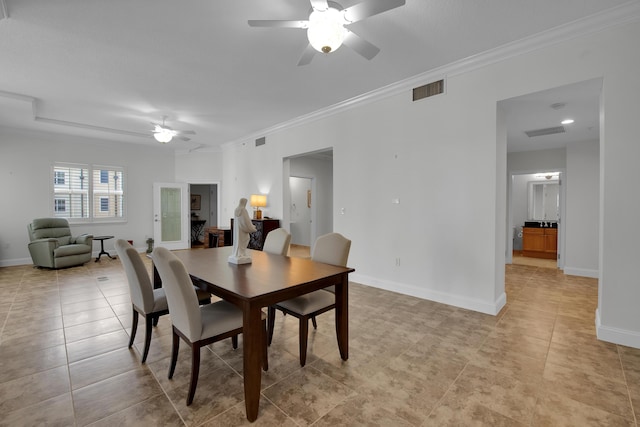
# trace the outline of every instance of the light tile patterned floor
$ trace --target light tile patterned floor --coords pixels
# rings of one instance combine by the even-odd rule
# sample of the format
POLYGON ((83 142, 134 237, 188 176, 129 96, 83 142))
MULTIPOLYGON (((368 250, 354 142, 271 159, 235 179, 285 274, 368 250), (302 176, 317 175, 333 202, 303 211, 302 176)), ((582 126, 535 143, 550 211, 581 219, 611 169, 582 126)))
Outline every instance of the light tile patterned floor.
MULTIPOLYGON (((351 283, 350 291, 350 360, 341 362, 336 347, 332 312, 318 317, 318 329, 310 332, 308 361, 305 368, 298 367, 297 320, 279 313, 273 343, 269 351, 270 370, 263 375, 263 387, 258 425, 265 426, 503 426, 636 426, 640 408, 640 350, 600 342, 595 338, 594 316, 597 300, 597 280, 562 275, 559 270, 511 264, 505 268, 508 304, 498 316, 491 316, 351 283)), ((139 364, 145 325, 140 325, 134 350, 126 349, 131 319, 127 282, 119 261, 102 258, 100 262, 58 271, 41 270, 28 266, 0 268, 0 425, 19 426, 49 425, 142 426, 230 426, 246 424, 242 388, 242 353, 226 341, 203 350, 200 377, 193 406, 185 407, 190 359, 184 345, 173 380, 167 380, 170 345, 170 317, 164 316, 155 329, 147 364, 139 364)))

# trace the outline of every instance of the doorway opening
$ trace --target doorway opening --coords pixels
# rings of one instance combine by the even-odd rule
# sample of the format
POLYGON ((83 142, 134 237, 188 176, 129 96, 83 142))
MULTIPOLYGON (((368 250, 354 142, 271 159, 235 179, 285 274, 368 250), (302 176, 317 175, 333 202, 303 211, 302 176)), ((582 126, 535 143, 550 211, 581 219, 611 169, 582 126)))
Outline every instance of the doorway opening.
POLYGON ((193 248, 202 248, 207 247, 208 234, 207 229, 214 227, 218 227, 219 217, 219 187, 218 183, 189 183, 190 205, 190 246, 193 248))
POLYGON ((562 255, 562 229, 565 193, 562 184, 564 170, 539 170, 535 172, 511 172, 509 199, 509 228, 512 232, 510 257, 507 257, 507 263, 562 269, 564 257, 562 255))
MULTIPOLYGON (((559 201, 559 212, 557 234, 557 266, 567 274, 591 277, 598 272, 598 217, 599 207, 598 191, 593 189, 599 178, 599 161, 600 129, 602 120, 601 107, 602 78, 595 78, 499 101, 497 107, 499 114, 498 128, 499 142, 505 141, 507 158, 506 170, 507 186, 507 203, 505 259, 507 264, 513 263, 514 249, 517 250, 523 236, 518 228, 530 220, 542 228, 549 223, 544 216, 537 218, 528 213, 532 189, 522 190, 524 195, 519 206, 517 200, 516 179, 527 174, 543 173, 542 182, 552 171, 559 171, 559 193, 555 194, 559 201), (518 218, 517 210, 527 213, 518 218)), ((538 188, 540 198, 545 188, 538 188)))
POLYGON ((291 246, 292 250, 298 249, 309 254, 310 249, 318 236, 329 233, 333 231, 333 149, 324 150, 306 153, 283 159, 283 227, 287 228, 292 235, 291 246))

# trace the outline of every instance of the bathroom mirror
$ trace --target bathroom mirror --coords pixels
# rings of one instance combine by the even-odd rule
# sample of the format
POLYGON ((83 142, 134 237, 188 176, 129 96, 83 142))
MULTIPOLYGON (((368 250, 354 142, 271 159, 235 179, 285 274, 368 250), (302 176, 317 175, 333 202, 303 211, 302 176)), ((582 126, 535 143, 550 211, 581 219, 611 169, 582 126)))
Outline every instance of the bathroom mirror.
POLYGON ((551 181, 530 181, 528 184, 528 220, 545 221, 557 221, 559 218, 559 183, 556 179, 551 181))

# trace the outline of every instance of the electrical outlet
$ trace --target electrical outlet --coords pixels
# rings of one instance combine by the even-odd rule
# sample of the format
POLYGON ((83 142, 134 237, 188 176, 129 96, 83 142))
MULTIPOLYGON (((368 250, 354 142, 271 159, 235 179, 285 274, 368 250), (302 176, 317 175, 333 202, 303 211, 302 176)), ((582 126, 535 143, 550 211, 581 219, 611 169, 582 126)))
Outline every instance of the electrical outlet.
POLYGON ((395 265, 399 267, 400 265, 400 257, 396 257, 395 261, 395 265))

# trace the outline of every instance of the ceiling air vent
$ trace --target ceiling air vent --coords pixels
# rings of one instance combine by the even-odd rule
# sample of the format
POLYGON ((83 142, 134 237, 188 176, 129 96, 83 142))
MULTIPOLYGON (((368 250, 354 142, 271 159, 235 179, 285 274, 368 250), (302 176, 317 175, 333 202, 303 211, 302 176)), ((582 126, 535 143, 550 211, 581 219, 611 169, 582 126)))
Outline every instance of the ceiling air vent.
POLYGON ((433 82, 413 89, 413 101, 415 101, 436 95, 444 93, 444 80, 438 80, 440 81, 433 82))
POLYGON ((553 127, 541 129, 526 131, 525 132, 526 135, 531 138, 534 137, 563 133, 565 132, 565 130, 564 126, 556 126, 558 127, 553 127))
POLYGON ((255 140, 255 145, 256 147, 260 146, 265 145, 266 141, 266 137, 261 137, 255 140))

